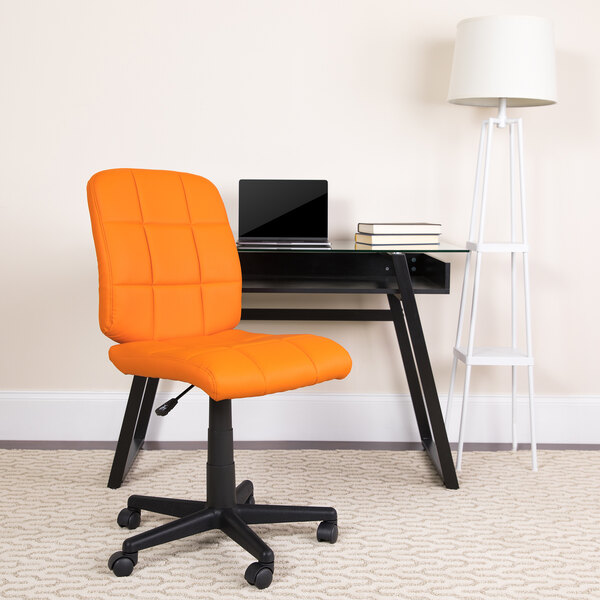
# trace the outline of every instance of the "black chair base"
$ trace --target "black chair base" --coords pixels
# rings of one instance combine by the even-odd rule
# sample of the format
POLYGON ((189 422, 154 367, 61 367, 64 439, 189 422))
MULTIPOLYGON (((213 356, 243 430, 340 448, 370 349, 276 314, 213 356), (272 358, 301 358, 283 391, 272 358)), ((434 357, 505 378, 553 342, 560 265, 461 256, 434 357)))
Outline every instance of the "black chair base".
POLYGON ((245 480, 236 487, 233 458, 233 436, 231 426, 231 400, 214 401, 210 399, 209 415, 207 477, 207 502, 134 495, 129 498, 127 506, 119 513, 117 521, 120 526, 135 529, 140 525, 140 510, 180 517, 176 520, 124 540, 122 551, 113 554, 107 564, 116 576, 129 576, 138 560, 138 551, 213 529, 219 529, 258 560, 246 569, 245 577, 248 582, 259 588, 266 588, 271 583, 274 567, 274 554, 267 544, 250 528, 251 524, 322 521, 317 530, 317 540, 333 543, 337 540, 337 514, 335 508, 274 505, 259 505, 254 503, 254 489, 251 481, 245 480))

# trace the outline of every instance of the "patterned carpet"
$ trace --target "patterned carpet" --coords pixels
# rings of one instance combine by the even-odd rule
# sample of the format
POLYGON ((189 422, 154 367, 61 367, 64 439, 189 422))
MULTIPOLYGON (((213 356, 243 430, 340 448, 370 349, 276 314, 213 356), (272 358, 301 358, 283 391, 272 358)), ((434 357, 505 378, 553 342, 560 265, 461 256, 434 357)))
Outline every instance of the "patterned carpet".
MULTIPOLYGON (((0 450, 0 499, 1 530, 0 595, 1 599, 171 599, 224 600, 250 598, 376 600, 428 599, 543 600, 600 599, 600 451, 541 451, 539 473, 530 471, 528 452, 467 452, 458 492, 443 489, 422 452, 289 450, 267 451, 241 450, 235 455, 238 480, 248 477, 254 481, 257 502, 332 504, 339 512, 340 535, 337 545, 316 542, 316 523, 254 526, 276 553, 273 585, 262 591, 247 585, 242 575, 253 558, 217 531, 140 552, 138 564, 130 577, 117 578, 106 568, 107 557, 119 548, 128 531, 118 528, 115 518, 131 493, 203 499, 205 451, 142 451, 125 485, 117 491, 105 488, 112 452, 100 450, 0 450)), ((169 519, 144 513, 138 532, 169 519)))

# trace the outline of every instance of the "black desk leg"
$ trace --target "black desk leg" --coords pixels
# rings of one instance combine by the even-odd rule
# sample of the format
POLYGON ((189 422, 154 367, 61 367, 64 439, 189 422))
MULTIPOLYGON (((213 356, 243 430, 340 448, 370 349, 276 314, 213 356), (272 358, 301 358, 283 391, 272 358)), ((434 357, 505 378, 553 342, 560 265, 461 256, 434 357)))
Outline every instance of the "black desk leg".
POLYGON ((145 439, 146 434, 159 379, 134 376, 116 448, 108 483, 108 487, 115 489, 120 487, 145 439))
POLYGON ((407 260, 404 254, 397 253, 391 254, 404 315, 395 296, 388 297, 402 356, 422 443, 447 488, 458 489, 458 482, 430 362, 411 281, 407 260))
MULTIPOLYGON (((426 409, 423 398, 419 377, 414 359, 410 340, 401 303, 398 297, 392 294, 388 294, 388 300, 399 345, 402 359, 420 435, 421 440, 431 440, 432 436, 426 409)), ((424 449, 426 447, 425 441, 423 442, 424 449)))

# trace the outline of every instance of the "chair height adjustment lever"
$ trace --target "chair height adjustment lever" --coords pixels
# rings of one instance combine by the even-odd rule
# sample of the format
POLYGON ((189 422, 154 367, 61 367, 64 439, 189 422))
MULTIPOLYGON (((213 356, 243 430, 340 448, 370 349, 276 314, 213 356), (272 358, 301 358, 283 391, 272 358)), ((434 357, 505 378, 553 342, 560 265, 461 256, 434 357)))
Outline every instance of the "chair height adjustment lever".
POLYGON ((191 385, 187 388, 180 394, 176 397, 170 399, 166 402, 159 406, 155 411, 156 414, 160 416, 165 416, 178 404, 178 400, 192 389, 195 385, 191 385))

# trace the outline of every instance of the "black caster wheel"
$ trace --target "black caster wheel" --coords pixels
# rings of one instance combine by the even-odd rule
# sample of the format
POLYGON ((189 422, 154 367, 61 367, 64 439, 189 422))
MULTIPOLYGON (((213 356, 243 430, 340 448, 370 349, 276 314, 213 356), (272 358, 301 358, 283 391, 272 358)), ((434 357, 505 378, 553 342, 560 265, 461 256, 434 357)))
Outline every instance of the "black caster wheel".
POLYGON ((117 518, 117 522, 120 527, 125 527, 131 530, 135 529, 139 526, 141 521, 140 511, 139 509, 123 508, 119 513, 117 518))
POLYGON ((134 567, 138 561, 138 553, 125 554, 121 550, 111 555, 108 561, 108 568, 118 577, 122 577, 129 576, 132 572, 134 567))
POLYGON ((255 499, 253 493, 252 496, 251 494, 247 500, 246 500, 245 504, 255 504, 255 499))
POLYGON ((338 535, 338 527, 336 523, 329 521, 324 521, 319 524, 317 531, 317 538, 319 542, 325 541, 333 544, 337 541, 338 535))
POLYGON ((244 576, 247 582, 259 589, 265 589, 271 584, 273 576, 273 563, 269 564, 254 562, 249 565, 244 576))

